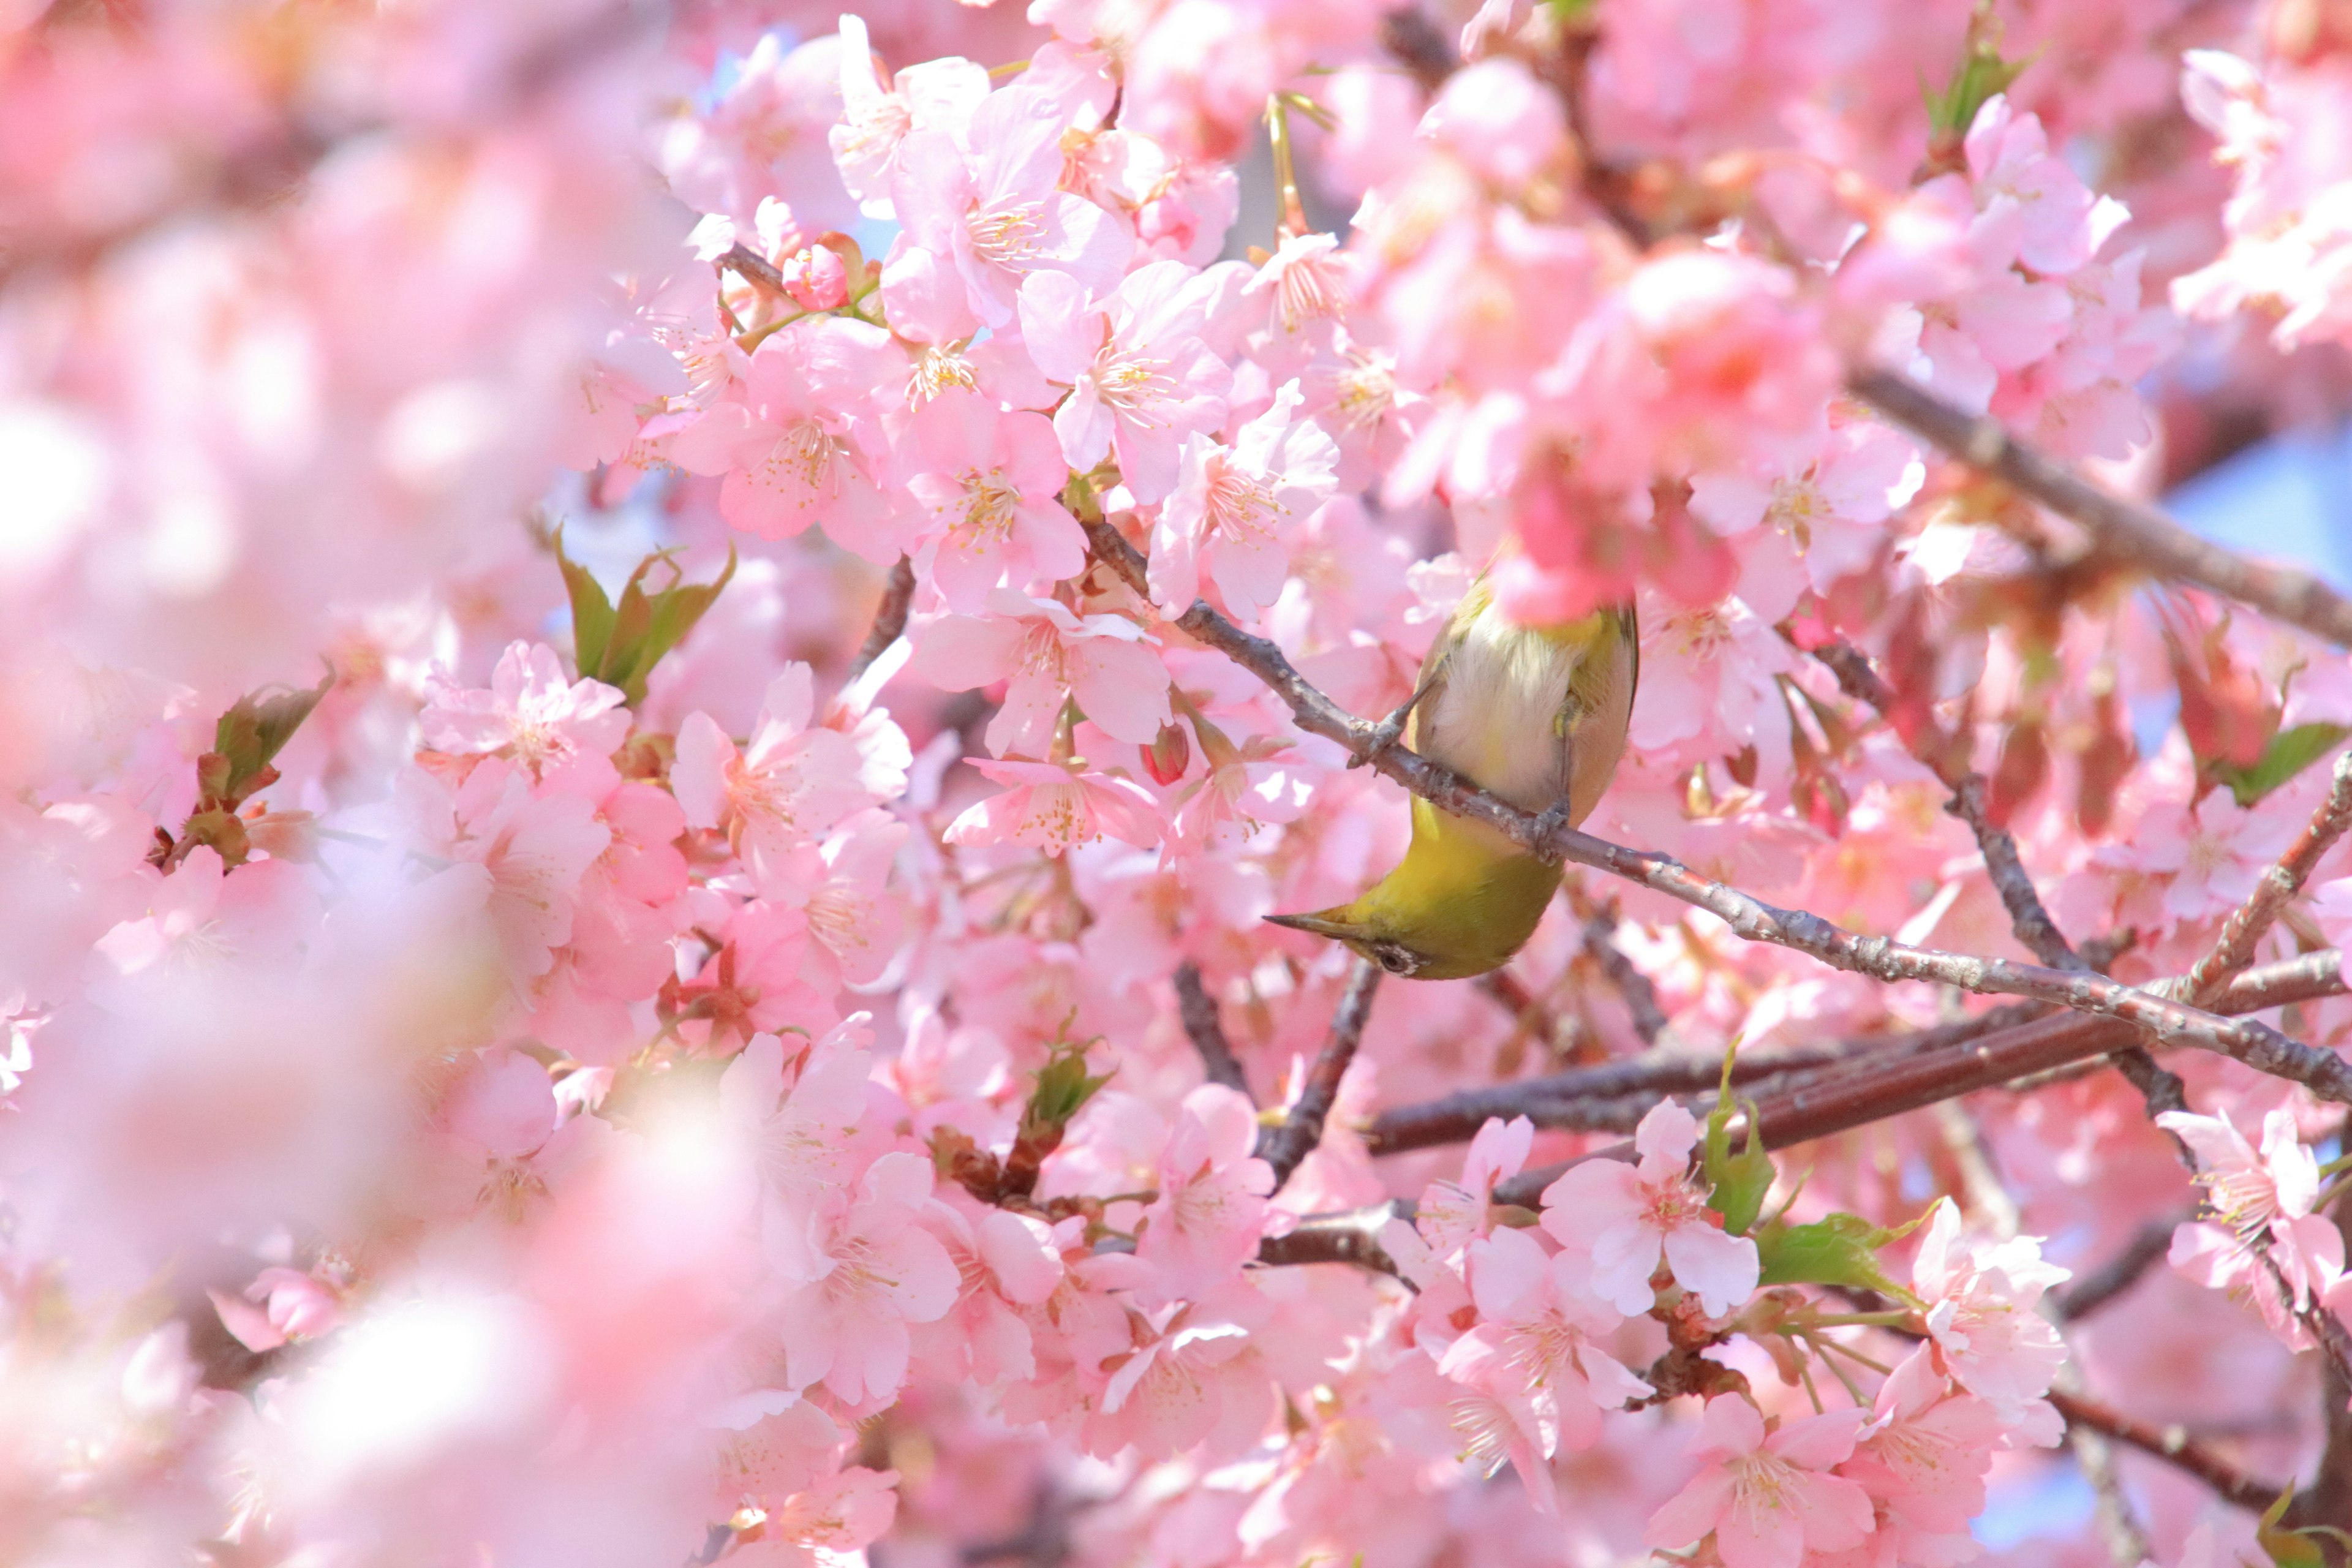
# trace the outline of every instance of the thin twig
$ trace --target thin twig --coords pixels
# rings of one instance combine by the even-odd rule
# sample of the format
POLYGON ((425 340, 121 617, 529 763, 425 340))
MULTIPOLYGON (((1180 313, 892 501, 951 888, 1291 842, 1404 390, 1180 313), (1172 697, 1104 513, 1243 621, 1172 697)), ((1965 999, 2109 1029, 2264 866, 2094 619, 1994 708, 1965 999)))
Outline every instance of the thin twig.
POLYGON ((1262 1266, 1291 1266, 1313 1263, 1345 1263, 1396 1276, 1400 1270, 1381 1244, 1380 1234, 1392 1217, 1412 1221, 1415 1206, 1408 1200, 1394 1200, 1354 1210, 1306 1216, 1286 1234, 1262 1240, 1256 1260, 1262 1266))
POLYGON ((2227 918, 2211 951, 2189 972, 2184 992, 2189 1001, 2201 1005, 2251 963, 2256 944, 2312 876, 2319 861, 2352 824, 2352 752, 2346 752, 2336 763, 2330 791, 2294 845, 2264 874, 2244 903, 2227 918))
POLYGON ((2285 1486, 2250 1475, 2176 1425, 2161 1426, 2129 1416, 2089 1396, 2053 1389, 2046 1396, 2071 1426, 2083 1426, 2164 1460, 2201 1481, 2226 1501, 2258 1513, 2270 1507, 2285 1486))
POLYGON ((1207 1079, 1249 1095, 1250 1091, 1244 1072, 1223 1031, 1215 999, 1206 990, 1198 965, 1189 959, 1179 965, 1173 976, 1180 1017, 1186 1033, 1201 1057, 1207 1079))
POLYGON ((1274 1168, 1276 1191, 1279 1191, 1304 1159, 1319 1143, 1326 1121, 1360 1043, 1368 1017, 1372 996, 1384 972, 1376 962, 1360 957, 1353 960, 1326 1040, 1283 1122, 1264 1128, 1257 1141, 1256 1154, 1274 1168))
POLYGON ((2311 573, 2252 561, 2200 538, 2155 509, 2116 497, 2013 437, 1992 417, 1969 416, 1898 373, 1872 367, 1851 374, 1846 385, 1855 396, 1972 468, 1990 474, 2085 529, 2105 554, 2157 576, 2189 582, 2253 607, 2279 621, 2302 628, 2340 647, 2352 645, 2352 603, 2311 573))
POLYGON ((2156 1263, 2166 1257, 2177 1226, 2195 1217, 2191 1213, 2151 1220, 2139 1228, 2115 1257, 2100 1266, 2079 1276, 2068 1289, 2055 1298, 2060 1320, 2070 1323, 2094 1312, 2131 1289, 2156 1263))
POLYGON ((732 270, 757 286, 781 296, 785 292, 784 280, 779 269, 765 258, 739 241, 717 258, 716 265, 723 270, 732 270))
POLYGON ((889 573, 869 631, 848 667, 845 683, 853 683, 904 634, 915 587, 915 575, 909 559, 902 555, 889 573))
POLYGON ((1633 1027, 1645 1046, 1655 1046, 1669 1028, 1670 1021, 1650 980, 1615 943, 1613 938, 1619 922, 1612 910, 1597 910, 1583 922, 1581 935, 1585 952, 1594 959, 1625 1004, 1633 1027))
MULTIPOLYGON (((2300 1082, 2323 1098, 2352 1105, 2352 1065, 2258 1023, 2237 1021, 2091 973, 1925 949, 1883 937, 1856 935, 1810 911, 1784 910, 1693 872, 1668 856, 1627 848, 1576 830, 1557 826, 1479 788, 1451 770, 1381 736, 1375 724, 1351 715, 1302 677, 1274 642, 1244 631, 1204 602, 1196 600, 1173 624, 1255 674, 1286 702, 1301 730, 1324 737, 1450 814, 1486 823, 1533 854, 1600 869, 1713 914, 1741 938, 1800 951, 1834 968, 1886 981, 1920 981, 1952 985, 1972 993, 2030 997, 2120 1020, 2166 1044, 2213 1050, 2265 1073, 2300 1082)), ((1148 593, 1144 558, 1105 521, 1096 516, 1086 523, 1097 554, 1140 593, 1148 593)))

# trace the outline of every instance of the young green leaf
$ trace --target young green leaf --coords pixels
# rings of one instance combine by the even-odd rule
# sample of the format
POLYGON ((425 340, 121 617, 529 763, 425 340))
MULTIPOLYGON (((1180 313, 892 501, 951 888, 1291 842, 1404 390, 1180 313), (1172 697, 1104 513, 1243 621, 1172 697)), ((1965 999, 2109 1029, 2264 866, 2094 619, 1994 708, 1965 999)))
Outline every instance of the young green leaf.
POLYGON ((1878 1259, 1877 1249, 1898 1238, 1902 1232, 1878 1227, 1852 1214, 1836 1213, 1801 1226, 1776 1222, 1766 1225, 1756 1237, 1761 1266, 1760 1282, 1765 1285, 1817 1284, 1871 1289, 1900 1300, 1910 1300, 1909 1292, 1885 1272, 1878 1259))

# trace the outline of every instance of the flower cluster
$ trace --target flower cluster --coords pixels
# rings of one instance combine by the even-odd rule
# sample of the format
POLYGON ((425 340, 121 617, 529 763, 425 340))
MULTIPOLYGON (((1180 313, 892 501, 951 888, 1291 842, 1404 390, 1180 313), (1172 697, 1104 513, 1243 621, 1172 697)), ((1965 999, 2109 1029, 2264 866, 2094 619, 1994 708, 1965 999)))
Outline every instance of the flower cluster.
POLYGON ((1650 889, 1577 870, 1526 950, 1487 979, 1364 984, 1342 949, 1262 917, 1349 900, 1403 851, 1407 800, 1299 694, 1386 714, 1473 584, 1535 626, 1633 603, 1642 670, 1623 763, 1588 828, 1844 930, 1949 952, 2060 961, 2027 910, 2103 971, 2183 1009, 2262 1010, 2324 1053, 2352 1036, 2334 953, 2352 933, 2351 787, 2318 763, 2352 733, 2344 650, 2188 587, 2135 593, 2137 561, 1882 418, 1861 394, 1887 374, 2127 489, 2154 463, 2242 312, 2276 312, 2281 347, 2342 336, 2336 217, 2352 38, 2322 5, 2173 7, 2067 0, 2000 30, 1991 6, 1361 0, 880 0, 853 16, 796 4, 14 6, 0 3, 0 1560, 299 1563, 1688 1563, 1708 1568, 1948 1568, 1980 1552, 1970 1524, 2081 1467, 2160 1559, 2313 1542, 2198 1489, 2236 1464, 2235 1505, 2315 1463, 2315 1362, 2348 1345, 2340 1115, 2281 1049, 2166 1053, 2169 1099, 2085 1068, 1921 1106, 1909 1087, 1785 1150, 1776 1117, 2060 1024, 1819 963, 1650 889), (2190 1465, 2107 1468, 2084 1436, 2211 1426, 2190 1465))

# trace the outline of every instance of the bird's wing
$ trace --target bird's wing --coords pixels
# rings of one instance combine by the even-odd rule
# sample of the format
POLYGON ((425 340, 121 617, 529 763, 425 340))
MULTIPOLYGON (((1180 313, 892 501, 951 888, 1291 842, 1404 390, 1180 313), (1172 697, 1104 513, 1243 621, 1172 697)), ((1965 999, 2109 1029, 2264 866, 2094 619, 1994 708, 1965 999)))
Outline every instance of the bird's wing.
POLYGON ((1403 738, 1408 749, 1429 754, 1431 749, 1422 744, 1425 717, 1436 714, 1442 708, 1452 656, 1490 596, 1483 576, 1474 584, 1427 652, 1418 674, 1412 713, 1403 738))

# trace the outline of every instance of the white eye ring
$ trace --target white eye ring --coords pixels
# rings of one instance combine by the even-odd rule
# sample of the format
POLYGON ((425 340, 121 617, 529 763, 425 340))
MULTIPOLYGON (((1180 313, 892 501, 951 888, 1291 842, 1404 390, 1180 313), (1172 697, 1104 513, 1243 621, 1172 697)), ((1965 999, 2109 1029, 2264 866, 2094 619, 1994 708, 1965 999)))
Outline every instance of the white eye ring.
POLYGON ((1372 955, 1386 973, 1401 976, 1411 976, 1422 966, 1422 959, 1410 950, 1394 943, 1383 942, 1374 945, 1372 955))

